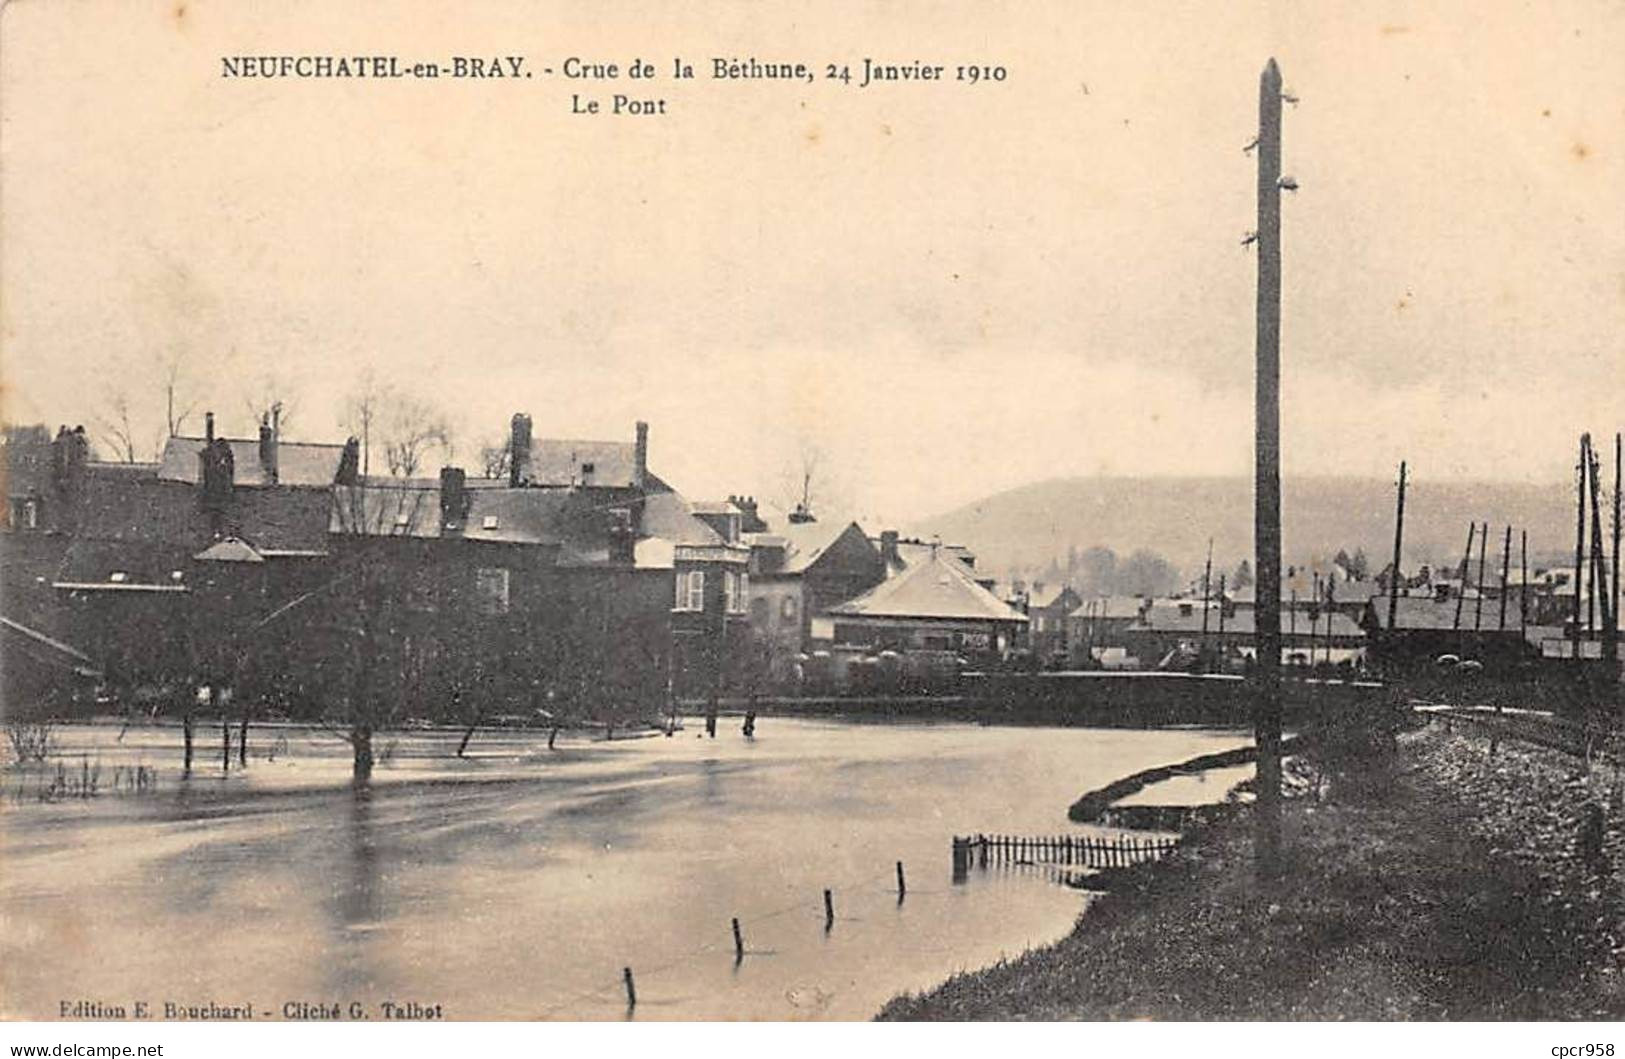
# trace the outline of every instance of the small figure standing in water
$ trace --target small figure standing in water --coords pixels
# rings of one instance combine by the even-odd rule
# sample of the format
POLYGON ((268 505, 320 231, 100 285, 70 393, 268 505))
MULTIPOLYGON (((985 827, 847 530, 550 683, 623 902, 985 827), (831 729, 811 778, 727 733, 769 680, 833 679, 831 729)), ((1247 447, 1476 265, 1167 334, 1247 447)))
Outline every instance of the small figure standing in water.
POLYGON ((753 738, 755 729, 756 713, 754 709, 750 709, 746 712, 742 729, 742 734, 747 738, 753 738))

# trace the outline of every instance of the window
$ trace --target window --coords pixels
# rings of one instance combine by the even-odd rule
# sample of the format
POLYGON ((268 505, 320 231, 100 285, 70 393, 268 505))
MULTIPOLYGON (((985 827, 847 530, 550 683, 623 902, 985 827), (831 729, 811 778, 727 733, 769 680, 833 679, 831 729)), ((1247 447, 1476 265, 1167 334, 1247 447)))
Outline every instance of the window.
POLYGON ((25 502, 24 507, 24 523, 28 529, 38 529, 38 506, 36 501, 30 499, 25 502))
POLYGON ((740 614, 746 613, 748 605, 748 575, 742 571, 733 575, 734 583, 734 595, 729 608, 730 612, 740 614))
POLYGON ((485 515, 482 521, 482 528, 485 530, 495 530, 499 528, 499 521, 498 516, 492 515, 485 515))
POLYGON ((481 614, 505 614, 509 612, 510 603, 509 588, 509 570, 505 568, 478 568, 475 572, 476 608, 481 614))
POLYGON ((704 571, 696 571, 679 572, 676 577, 676 595, 674 609, 685 611, 704 611, 704 571))
POLYGON ((783 619, 787 621, 794 621, 797 616, 797 602, 795 596, 787 596, 782 600, 781 611, 783 619))
POLYGON ((724 571, 724 582, 725 610, 729 613, 739 613, 742 609, 742 601, 739 589, 739 575, 731 571, 724 571))

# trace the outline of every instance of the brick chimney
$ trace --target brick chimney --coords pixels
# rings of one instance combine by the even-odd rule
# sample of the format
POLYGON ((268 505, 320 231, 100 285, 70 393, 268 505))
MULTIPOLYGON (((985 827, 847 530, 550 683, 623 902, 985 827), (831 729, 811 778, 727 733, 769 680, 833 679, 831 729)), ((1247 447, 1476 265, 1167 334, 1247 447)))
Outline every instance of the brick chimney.
POLYGON ((466 475, 464 469, 457 467, 443 467, 440 472, 440 504, 443 527, 448 528, 461 528, 467 516, 470 500, 466 486, 466 475))
POLYGON ((278 425, 272 415, 280 412, 279 408, 274 410, 263 418, 259 428, 258 451, 260 462, 266 481, 273 484, 279 481, 278 459, 278 425))
POLYGON ((532 421, 530 415, 523 413, 515 413, 511 421, 511 430, 509 460, 510 487, 517 487, 527 482, 531 451, 532 435, 532 421))
POLYGON ((627 565, 633 564, 635 560, 636 535, 633 529, 632 512, 626 508, 613 508, 608 511, 609 523, 609 558, 612 563, 627 565))
POLYGON ((730 496, 729 501, 741 511, 741 533, 762 533, 767 531, 768 526, 760 517, 758 510, 758 504, 753 496, 730 496))
POLYGON ((338 468, 335 475, 335 484, 349 486, 357 485, 359 479, 360 457, 360 440, 352 435, 345 442, 338 468))
POLYGON ((648 473, 648 440, 649 428, 648 423, 640 420, 636 422, 635 435, 634 468, 633 486, 640 490, 645 489, 648 473))
POLYGON ((899 545, 899 532, 895 530, 886 530, 882 532, 880 550, 883 561, 889 566, 894 566, 900 564, 899 545))
MULTIPOLYGON (((200 468, 199 476, 202 502, 206 508, 218 515, 227 505, 232 497, 234 486, 234 455, 229 442, 215 435, 213 413, 209 411, 206 415, 206 441, 199 454, 200 468)), ((219 525, 214 528, 219 532, 219 525)))
POLYGON ((70 430, 62 424, 51 446, 51 464, 53 484, 58 494, 65 495, 75 491, 80 481, 89 456, 89 442, 82 424, 70 430))

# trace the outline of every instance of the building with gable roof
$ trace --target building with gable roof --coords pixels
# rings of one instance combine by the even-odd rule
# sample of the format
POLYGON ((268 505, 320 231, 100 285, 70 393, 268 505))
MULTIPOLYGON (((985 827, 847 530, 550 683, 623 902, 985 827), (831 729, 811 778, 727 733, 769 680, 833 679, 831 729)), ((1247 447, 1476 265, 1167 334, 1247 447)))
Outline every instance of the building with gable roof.
POLYGON ((770 679, 780 686, 796 686, 814 620, 830 607, 861 594, 884 580, 888 573, 879 552, 857 521, 827 521, 786 519, 783 525, 747 535, 750 548, 750 624, 760 649, 765 652, 770 679))

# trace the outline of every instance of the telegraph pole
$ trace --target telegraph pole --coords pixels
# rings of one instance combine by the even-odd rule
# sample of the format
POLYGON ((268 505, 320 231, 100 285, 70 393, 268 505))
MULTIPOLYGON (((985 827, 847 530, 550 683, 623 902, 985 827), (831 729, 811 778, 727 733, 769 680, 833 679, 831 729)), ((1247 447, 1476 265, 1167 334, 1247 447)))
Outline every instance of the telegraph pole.
POLYGON ((1501 576, 1501 587, 1498 626, 1498 630, 1504 631, 1505 627, 1507 606, 1507 599, 1509 592, 1510 558, 1510 551, 1512 528, 1508 523, 1505 532, 1503 550, 1503 562, 1501 576))
POLYGON ((1619 665, 1620 618, 1619 610, 1620 582, 1622 434, 1616 431, 1615 446, 1615 475, 1612 518, 1612 582, 1614 595, 1610 602, 1612 608, 1604 645, 1604 657, 1609 663, 1609 677, 1618 682, 1620 674, 1619 665))
POLYGON ((1277 873, 1280 863, 1281 802, 1281 529, 1279 359, 1281 283, 1280 209, 1282 81, 1276 61, 1271 57, 1260 77, 1257 189, 1257 245, 1255 465, 1256 671, 1255 741, 1257 748, 1255 819, 1255 871, 1266 876, 1277 873))
POLYGON ((1475 608, 1474 629, 1475 633, 1479 631, 1481 627, 1488 530, 1487 520, 1483 525, 1479 541, 1479 552, 1478 575, 1476 586, 1477 598, 1475 608))
POLYGON ((1573 586, 1574 592, 1571 638, 1573 657, 1577 665, 1581 657, 1581 639, 1584 614, 1581 597, 1582 581, 1585 575, 1584 556, 1586 471, 1590 439, 1588 433, 1581 436, 1580 460, 1577 466, 1577 521, 1573 586))
POLYGON ((1390 582, 1390 594, 1388 610, 1388 629, 1392 634, 1397 618, 1397 605, 1403 531, 1407 467, 1406 462, 1402 460, 1399 472, 1394 543, 1390 582))

